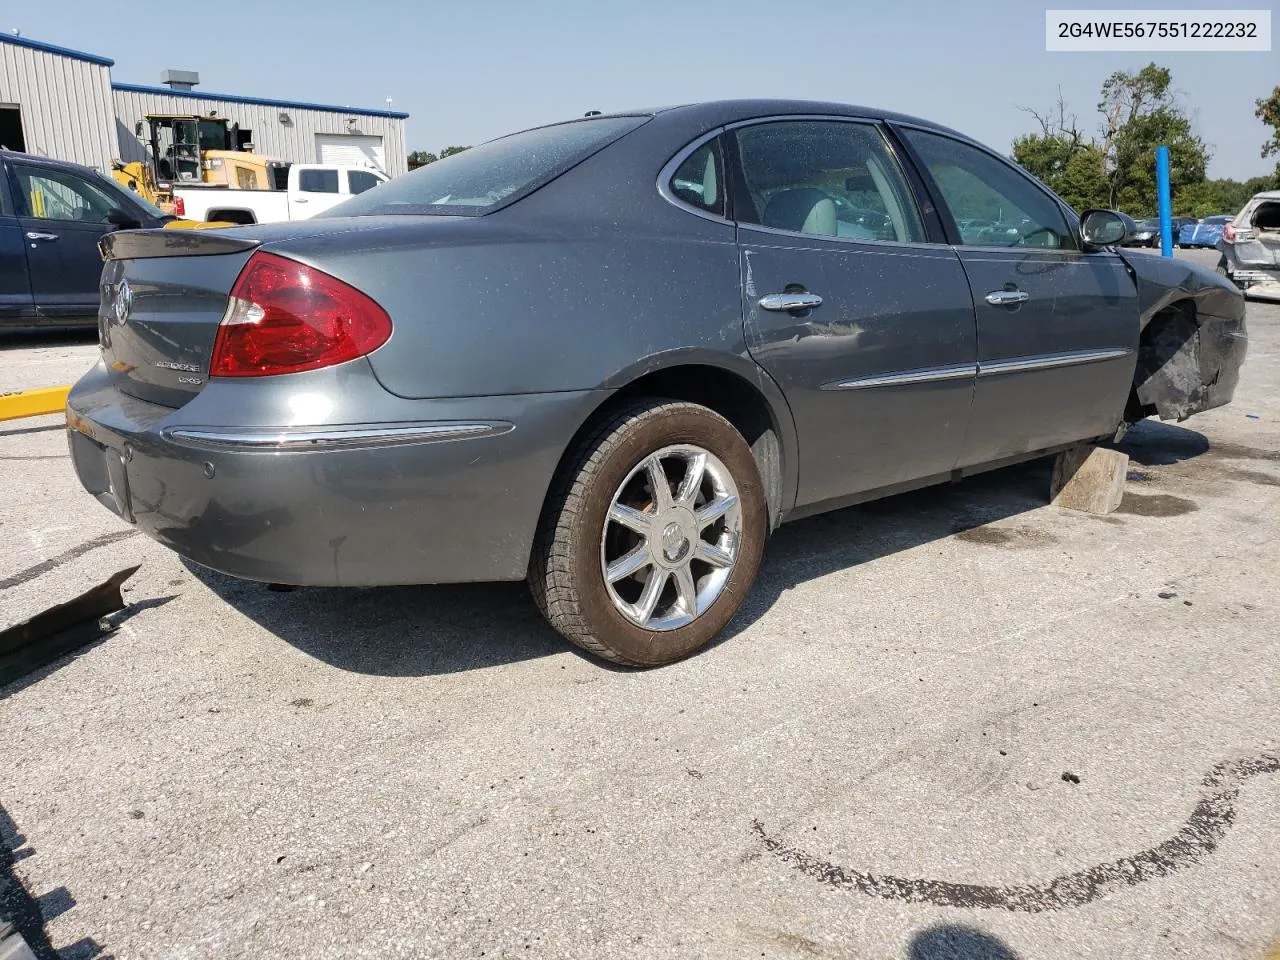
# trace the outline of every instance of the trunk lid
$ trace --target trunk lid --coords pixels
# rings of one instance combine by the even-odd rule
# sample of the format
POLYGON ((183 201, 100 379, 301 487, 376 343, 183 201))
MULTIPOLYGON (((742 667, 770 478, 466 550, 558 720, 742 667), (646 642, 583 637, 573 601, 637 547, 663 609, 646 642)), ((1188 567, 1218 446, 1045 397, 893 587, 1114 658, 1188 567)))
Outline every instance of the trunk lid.
POLYGON ((100 244, 105 262, 101 282, 99 333, 102 357, 114 386, 129 396, 165 406, 180 407, 200 392, 208 378, 209 362, 218 327, 225 312, 230 289, 258 242, 204 231, 151 230, 109 233, 100 244))
POLYGON ((138 399, 177 408, 194 398, 206 384, 214 342, 237 277, 254 250, 284 243, 284 253, 307 263, 319 252, 383 246, 418 237, 424 222, 477 221, 481 218, 382 216, 350 218, 317 218, 305 221, 197 231, 162 229, 111 232, 99 245, 105 264, 100 285, 99 334, 103 358, 116 389, 138 399))

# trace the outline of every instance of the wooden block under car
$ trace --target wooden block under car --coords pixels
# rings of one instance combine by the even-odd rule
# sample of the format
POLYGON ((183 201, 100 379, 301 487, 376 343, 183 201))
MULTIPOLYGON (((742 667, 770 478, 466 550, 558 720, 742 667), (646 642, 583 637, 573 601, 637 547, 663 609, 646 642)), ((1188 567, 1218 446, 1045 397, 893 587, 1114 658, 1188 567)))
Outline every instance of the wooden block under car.
POLYGON ((1058 506, 1098 515, 1108 515, 1118 508, 1123 497, 1129 459, 1126 454, 1094 446, 1084 445, 1071 448, 1059 454, 1054 461, 1050 492, 1051 502, 1058 506))

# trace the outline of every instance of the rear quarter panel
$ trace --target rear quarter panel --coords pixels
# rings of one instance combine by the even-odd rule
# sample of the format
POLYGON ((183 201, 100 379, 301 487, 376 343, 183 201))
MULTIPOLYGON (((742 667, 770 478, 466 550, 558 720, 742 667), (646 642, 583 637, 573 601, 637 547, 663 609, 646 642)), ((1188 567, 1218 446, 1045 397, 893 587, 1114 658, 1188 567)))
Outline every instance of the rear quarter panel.
POLYGON ((621 386, 640 373, 669 364, 673 353, 752 370, 743 336, 734 227, 691 218, 692 227, 666 235, 632 233, 602 222, 541 222, 537 229, 495 217, 431 224, 417 241, 347 250, 320 238, 287 244, 283 252, 323 269, 369 294, 389 312, 395 329, 389 342, 369 357, 377 377, 390 392, 406 398, 436 398, 586 390, 621 386))

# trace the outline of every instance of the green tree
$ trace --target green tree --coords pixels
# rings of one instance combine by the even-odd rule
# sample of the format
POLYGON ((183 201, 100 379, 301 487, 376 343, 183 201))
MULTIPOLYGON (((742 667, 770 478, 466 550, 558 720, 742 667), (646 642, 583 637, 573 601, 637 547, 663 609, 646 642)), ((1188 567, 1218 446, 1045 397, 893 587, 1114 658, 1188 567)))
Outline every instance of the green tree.
POLYGON ((1104 83, 1098 108, 1103 117, 1101 147, 1104 158, 1108 189, 1108 205, 1147 216, 1156 208, 1155 167, 1156 146, 1163 145, 1169 148, 1171 192, 1175 192, 1204 181, 1211 152, 1194 130, 1173 90, 1170 70, 1151 63, 1134 73, 1116 71, 1104 83))
POLYGON ((1169 146, 1171 187, 1175 195, 1185 194, 1187 204, 1212 205, 1212 194, 1195 186, 1204 183, 1210 151, 1196 133, 1173 91, 1170 71, 1153 63, 1132 74, 1118 70, 1103 83, 1098 109, 1102 116, 1099 139, 1083 134, 1075 116, 1068 113, 1060 93, 1055 109, 1045 115, 1024 107, 1037 120, 1041 131, 1016 138, 1013 143, 1013 158, 1076 208, 1103 207, 1123 209, 1136 217, 1152 216, 1156 211, 1155 160, 1156 146, 1169 146))
POLYGON ((1028 134, 1015 139, 1012 146, 1013 159, 1056 192, 1077 210, 1107 205, 1108 193, 1102 155, 1098 149, 1079 129, 1076 117, 1068 114, 1060 91, 1054 112, 1042 114, 1030 108, 1022 108, 1035 118, 1041 128, 1040 134, 1028 134))
POLYGON ((469 150, 469 146, 455 146, 444 147, 439 154, 423 151, 415 151, 410 153, 407 159, 409 168, 414 169, 434 162, 438 160, 469 150))
MULTIPOLYGON (((1257 99, 1255 116, 1272 129, 1270 138, 1262 145, 1261 154, 1264 158, 1273 155, 1280 155, 1280 86, 1276 86, 1268 97, 1257 99)), ((1275 172, 1276 187, 1280 187, 1280 160, 1278 160, 1275 172)))
POLYGON ((1103 153, 1096 144, 1087 144, 1073 154, 1062 173, 1055 191, 1076 210, 1108 206, 1108 182, 1105 170, 1103 153))

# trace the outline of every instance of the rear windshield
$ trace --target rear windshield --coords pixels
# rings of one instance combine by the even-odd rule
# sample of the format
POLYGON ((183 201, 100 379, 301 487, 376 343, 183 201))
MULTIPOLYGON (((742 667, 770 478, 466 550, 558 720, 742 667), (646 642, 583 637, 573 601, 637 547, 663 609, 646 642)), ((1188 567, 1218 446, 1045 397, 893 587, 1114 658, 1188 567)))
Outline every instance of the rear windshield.
POLYGON ((324 216, 335 217, 398 214, 426 214, 479 216, 521 197, 645 122, 647 115, 580 120, 525 131, 494 140, 434 162, 329 209, 324 216))

